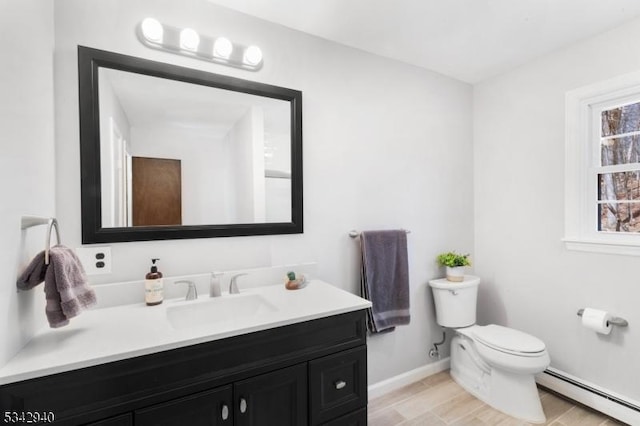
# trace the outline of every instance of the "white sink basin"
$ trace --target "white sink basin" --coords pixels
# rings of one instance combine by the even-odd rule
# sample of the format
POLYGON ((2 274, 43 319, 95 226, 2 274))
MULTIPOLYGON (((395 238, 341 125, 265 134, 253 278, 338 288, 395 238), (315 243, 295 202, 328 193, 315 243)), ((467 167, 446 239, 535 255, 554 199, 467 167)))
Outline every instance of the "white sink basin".
POLYGON ((255 294, 239 294, 237 295, 225 295, 221 297, 213 298, 190 302, 191 301, 180 302, 172 306, 168 306, 166 310, 168 320, 173 328, 181 329, 223 322, 235 321, 247 318, 257 317, 278 311, 278 309, 261 295, 255 294))

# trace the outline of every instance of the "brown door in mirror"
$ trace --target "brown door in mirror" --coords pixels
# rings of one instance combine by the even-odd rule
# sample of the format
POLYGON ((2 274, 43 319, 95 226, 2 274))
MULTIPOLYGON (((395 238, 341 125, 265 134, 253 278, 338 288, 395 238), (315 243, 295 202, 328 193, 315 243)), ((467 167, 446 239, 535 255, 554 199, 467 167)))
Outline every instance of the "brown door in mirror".
POLYGON ((182 225, 182 215, 181 208, 182 204, 181 183, 181 160, 139 157, 132 157, 132 208, 133 226, 178 225, 182 225))

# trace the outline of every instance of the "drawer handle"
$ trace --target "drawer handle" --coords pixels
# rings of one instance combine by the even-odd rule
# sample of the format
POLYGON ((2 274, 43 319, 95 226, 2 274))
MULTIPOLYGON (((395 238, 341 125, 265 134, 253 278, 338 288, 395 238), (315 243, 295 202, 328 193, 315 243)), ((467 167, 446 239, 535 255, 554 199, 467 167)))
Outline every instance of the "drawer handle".
POLYGON ((337 390, 343 389, 346 385, 347 384, 346 382, 342 380, 339 380, 334 383, 337 390))
POLYGON ((221 410, 221 414, 222 420, 227 420, 229 417, 229 409, 227 405, 225 404, 223 404, 221 410))
POLYGON ((240 401, 239 407, 240 411, 240 413, 244 414, 247 410, 247 402, 245 398, 241 398, 240 401))

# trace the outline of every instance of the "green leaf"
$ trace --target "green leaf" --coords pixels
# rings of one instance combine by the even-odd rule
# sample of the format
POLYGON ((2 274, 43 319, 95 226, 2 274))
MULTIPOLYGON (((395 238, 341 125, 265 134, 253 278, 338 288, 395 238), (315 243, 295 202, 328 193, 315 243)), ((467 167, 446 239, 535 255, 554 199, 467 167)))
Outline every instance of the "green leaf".
POLYGON ((467 266, 471 265, 469 254, 459 254, 454 251, 439 254, 436 259, 439 265, 444 266, 452 267, 467 266))

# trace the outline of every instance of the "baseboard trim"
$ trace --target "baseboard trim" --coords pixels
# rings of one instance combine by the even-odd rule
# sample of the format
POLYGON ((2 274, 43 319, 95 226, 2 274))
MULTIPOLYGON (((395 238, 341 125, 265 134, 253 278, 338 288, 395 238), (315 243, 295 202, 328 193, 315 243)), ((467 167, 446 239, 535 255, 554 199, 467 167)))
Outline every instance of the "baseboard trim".
POLYGON ((621 421, 632 425, 640 424, 640 404, 636 402, 603 388, 585 381, 555 368, 549 368, 542 373, 536 376, 536 382, 540 385, 621 421))
POLYGON ((434 374, 444 371, 450 368, 450 357, 446 358, 406 372, 368 386, 368 397, 369 401, 376 398, 412 383, 423 379, 434 374))

